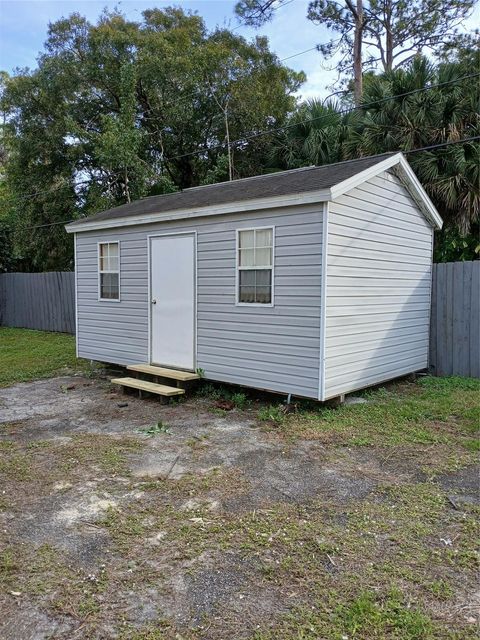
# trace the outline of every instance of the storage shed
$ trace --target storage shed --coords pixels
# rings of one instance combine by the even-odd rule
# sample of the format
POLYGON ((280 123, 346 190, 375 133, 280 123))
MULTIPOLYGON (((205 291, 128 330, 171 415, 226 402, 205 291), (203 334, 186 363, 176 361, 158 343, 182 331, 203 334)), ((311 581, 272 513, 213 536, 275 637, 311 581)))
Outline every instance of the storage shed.
MULTIPOLYGON (((317 167, 310 167, 200 187, 132 202, 67 225, 67 232, 75 234, 77 352, 80 357, 123 365, 174 380, 192 378, 199 369, 206 379, 317 399, 322 401, 428 367, 433 230, 442 226, 441 218, 402 154, 388 154, 317 167)), ((163 385, 165 396, 175 388, 163 385)))

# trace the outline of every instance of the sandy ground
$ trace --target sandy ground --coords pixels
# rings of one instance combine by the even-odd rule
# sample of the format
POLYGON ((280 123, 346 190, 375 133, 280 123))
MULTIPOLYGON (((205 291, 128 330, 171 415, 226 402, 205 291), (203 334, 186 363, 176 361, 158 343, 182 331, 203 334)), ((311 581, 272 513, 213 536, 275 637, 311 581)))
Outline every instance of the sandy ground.
MULTIPOLYGON (((210 522, 242 522, 257 511, 287 508, 317 509, 323 503, 336 527, 346 526, 348 506, 370 498, 380 486, 424 481, 418 466, 400 458, 385 459, 385 453, 365 448, 328 448, 314 441, 288 441, 258 426, 254 409, 217 415, 208 400, 192 398, 181 403, 163 406, 152 399, 142 400, 113 391, 108 382, 77 377, 65 377, 20 384, 0 390, 1 440, 16 451, 2 496, 4 505, 0 518, 2 548, 18 549, 18 565, 0 595, 4 613, 0 620, 0 637, 11 640, 46 640, 50 638, 149 638, 176 637, 221 638, 248 637, 269 620, 283 615, 302 601, 302 595, 260 578, 258 554, 218 542, 222 532, 214 531, 215 543, 187 536, 173 540, 172 521, 183 536, 184 522, 207 530, 210 522), (141 629, 161 619, 169 619, 164 636, 132 635, 131 629, 141 629), (167 428, 151 438, 140 431, 160 422, 167 428), (33 579, 28 567, 46 557, 33 579)), ((438 482, 458 504, 477 501, 478 471, 467 469, 440 477, 438 482)), ((336 565, 325 560, 325 572, 336 572, 336 565)))

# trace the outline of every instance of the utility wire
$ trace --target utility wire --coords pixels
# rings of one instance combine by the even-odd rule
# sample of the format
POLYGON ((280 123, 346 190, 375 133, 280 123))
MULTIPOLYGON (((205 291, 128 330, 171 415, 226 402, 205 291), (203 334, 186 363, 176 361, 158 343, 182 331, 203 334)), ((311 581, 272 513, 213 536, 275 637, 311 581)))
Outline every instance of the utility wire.
MULTIPOLYGON (((480 73, 466 75, 461 77, 426 87, 419 88, 414 90, 390 96, 351 108, 335 111, 335 115, 343 115, 357 111, 364 111, 374 106, 382 104, 391 100, 397 100, 412 95, 450 85, 465 80, 480 77, 480 73)), ((324 119, 327 117, 327 113, 322 115, 315 117, 297 121, 293 123, 243 136, 243 137, 230 142, 231 146, 241 142, 243 143, 255 138, 274 133, 286 130, 290 128, 324 119)), ((219 143, 219 144, 194 151, 165 158, 162 158, 163 162, 167 162, 203 153, 207 153, 214 150, 224 147, 226 143, 219 143)))
MULTIPOLYGON (((400 150, 380 153, 368 156, 363 156, 359 158, 353 158, 350 160, 356 160, 372 158, 383 156, 387 154, 401 153, 405 155, 425 151, 451 146, 457 144, 462 144, 475 141, 480 140, 480 135, 463 139, 435 144, 417 148, 408 151, 400 150)), ((25 227, 24 230, 28 230, 71 223, 83 219, 72 219, 63 221, 49 223, 25 227)), ((348 160, 339 162, 348 162, 348 160)), ((274 173, 269 175, 275 175, 274 173)))
MULTIPOLYGON (((383 103, 446 86, 465 80, 480 77, 480 72, 478 72, 433 85, 390 96, 355 107, 333 112, 339 115, 343 115, 354 112, 358 110, 362 111, 383 103)), ((279 127, 261 131, 256 133, 247 135, 243 137, 230 142, 230 147, 240 142, 246 142, 251 139, 285 130, 303 124, 307 124, 319 120, 326 119, 327 113, 316 117, 297 121, 297 122, 279 127)), ((216 145, 183 154, 161 159, 164 163, 174 160, 209 152, 225 146, 225 142, 216 145)), ((54 188, 29 194, 20 195, 15 199, 34 197, 55 191, 69 185, 63 184, 54 188)), ((444 146, 456 143, 474 141, 478 138, 477 136, 459 141, 452 141, 440 144, 444 146)), ((77 186, 91 182, 91 180, 84 180, 71 186, 77 186)), ((112 172, 108 175, 122 175, 124 172, 112 172)), ((428 148, 438 148, 435 144, 428 148)), ((402 151, 402 153, 412 153, 412 151, 402 151)), ((418 150, 426 150, 426 148, 421 148, 418 150)))

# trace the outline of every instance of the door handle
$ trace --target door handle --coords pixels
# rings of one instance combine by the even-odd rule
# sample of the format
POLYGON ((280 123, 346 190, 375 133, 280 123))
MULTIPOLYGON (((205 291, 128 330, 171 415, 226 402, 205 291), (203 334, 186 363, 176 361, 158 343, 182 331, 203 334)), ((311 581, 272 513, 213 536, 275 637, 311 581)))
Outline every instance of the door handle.
POLYGON ((151 302, 152 305, 155 305, 157 303, 156 299, 152 299, 151 302))

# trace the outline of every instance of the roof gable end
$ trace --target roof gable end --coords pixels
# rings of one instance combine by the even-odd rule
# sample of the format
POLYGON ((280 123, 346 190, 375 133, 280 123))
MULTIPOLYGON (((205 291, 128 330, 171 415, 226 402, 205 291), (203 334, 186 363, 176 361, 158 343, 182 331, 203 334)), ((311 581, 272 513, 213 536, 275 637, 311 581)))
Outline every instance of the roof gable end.
POLYGON ((443 225, 443 221, 431 200, 402 153, 398 153, 380 161, 380 162, 331 187, 330 192, 330 200, 334 200, 370 179, 388 170, 392 171, 399 179, 408 191, 428 221, 434 228, 441 229, 443 225))

